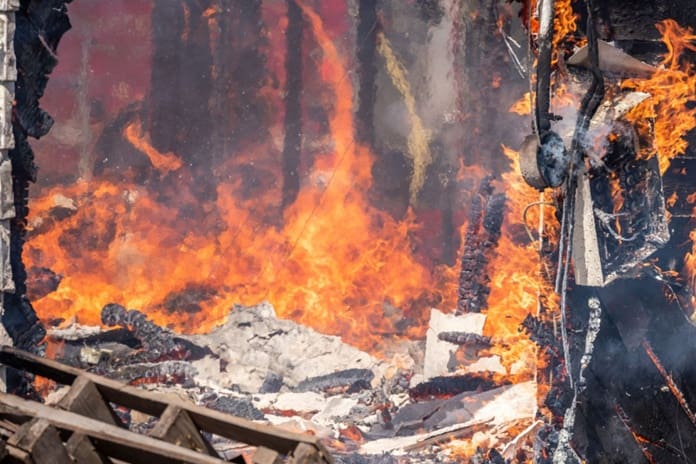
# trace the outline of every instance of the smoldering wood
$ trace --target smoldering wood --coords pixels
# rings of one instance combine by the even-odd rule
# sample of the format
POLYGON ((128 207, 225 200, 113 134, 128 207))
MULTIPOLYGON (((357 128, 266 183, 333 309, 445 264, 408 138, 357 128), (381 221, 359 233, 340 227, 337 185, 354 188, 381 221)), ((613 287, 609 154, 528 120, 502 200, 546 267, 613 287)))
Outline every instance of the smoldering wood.
POLYGON ((295 390, 300 392, 313 391, 326 391, 331 390, 335 391, 339 390, 348 391, 359 391, 365 389, 369 389, 374 378, 374 373, 368 369, 349 369, 329 374, 315 377, 307 379, 299 383, 295 390))
POLYGON ((145 314, 136 310, 128 310, 122 306, 115 304, 108 304, 102 309, 101 316, 102 322, 108 327, 118 327, 132 331, 133 335, 139 340, 143 348, 133 355, 131 360, 124 360, 124 365, 128 362, 150 362, 169 359, 199 359, 212 353, 209 348, 200 346, 180 337, 150 321, 145 314))
MULTIPOLYGON (((12 47, 16 55, 17 78, 14 110, 12 114, 12 127, 14 146, 9 153, 12 166, 12 188, 14 199, 15 217, 10 220, 10 259, 15 292, 4 294, 2 323, 16 346, 39 352, 45 331, 26 296, 26 272, 21 257, 26 231, 28 192, 29 183, 36 180, 36 167, 34 163, 34 154, 28 142, 29 137, 37 138, 46 134, 53 123, 51 116, 39 107, 39 103, 48 81, 48 76, 57 64, 56 51, 61 38, 70 27, 64 0, 39 1, 25 0, 10 4, 18 8, 20 3, 25 7, 15 14, 16 28, 12 47)), ((28 383, 16 373, 8 373, 8 389, 27 389, 28 383)))
POLYGON ((465 345, 483 348, 491 346, 491 338, 486 336, 480 335, 475 333, 459 332, 442 332, 437 335, 440 340, 459 345, 465 345))
POLYGON ((264 413, 254 406, 251 400, 244 398, 235 398, 214 393, 202 396, 201 404, 208 408, 213 409, 228 414, 252 420, 261 420, 265 418, 264 413))
POLYGON ((576 283, 583 285, 603 286, 615 279, 635 271, 637 267, 658 250, 666 245, 670 237, 666 216, 665 200, 657 157, 642 159, 636 148, 636 136, 633 128, 617 121, 612 127, 612 133, 617 134, 617 140, 609 145, 602 165, 589 172, 589 176, 583 179, 579 189, 575 219, 579 223, 574 240, 576 253, 575 257, 576 283), (622 203, 618 210, 613 198, 617 187, 621 193, 622 203))
POLYGON ((442 377, 436 377, 415 386, 409 390, 410 397, 415 401, 427 399, 442 398, 448 398, 464 392, 489 390, 504 385, 511 384, 509 380, 501 378, 497 378, 493 375, 489 373, 471 373, 467 374, 457 375, 442 377))
POLYGON ((493 179, 490 175, 481 181, 478 191, 472 199, 463 252, 461 256, 457 308, 459 314, 467 312, 481 312, 487 308, 487 301, 490 291, 489 287, 490 279, 487 266, 494 253, 500 236, 506 197, 502 194, 494 194, 492 183, 493 179))

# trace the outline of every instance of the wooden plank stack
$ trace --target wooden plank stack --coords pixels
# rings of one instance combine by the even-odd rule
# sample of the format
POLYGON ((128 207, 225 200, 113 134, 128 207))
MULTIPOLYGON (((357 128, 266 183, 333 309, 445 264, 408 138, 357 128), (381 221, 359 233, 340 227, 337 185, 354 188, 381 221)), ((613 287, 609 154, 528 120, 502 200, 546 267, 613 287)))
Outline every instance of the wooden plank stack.
MULTIPOLYGON (((334 462, 322 443, 312 436, 293 433, 274 427, 257 423, 139 389, 9 347, 1 347, 0 352, 0 363, 38 375, 69 386, 69 390, 55 407, 0 392, 0 462, 35 463, 79 463, 98 464, 120 462, 151 464, 168 463, 218 463, 229 462, 220 458, 206 437, 212 434, 256 447, 252 460, 254 464, 273 464, 284 462, 295 464, 321 464, 334 462), (149 435, 141 435, 128 430, 115 412, 115 406, 121 406, 158 418, 149 435)), ((232 462, 244 462, 241 456, 232 462)))

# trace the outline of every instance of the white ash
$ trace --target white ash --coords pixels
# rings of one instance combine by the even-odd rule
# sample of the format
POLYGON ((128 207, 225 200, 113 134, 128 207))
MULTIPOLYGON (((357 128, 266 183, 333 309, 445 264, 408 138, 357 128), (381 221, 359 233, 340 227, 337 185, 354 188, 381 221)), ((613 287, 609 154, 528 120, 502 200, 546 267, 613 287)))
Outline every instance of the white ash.
POLYGON ((434 308, 431 311, 429 326, 426 336, 426 343, 423 375, 425 380, 450 373, 450 359, 459 348, 458 345, 439 339, 439 333, 455 331, 469 333, 479 335, 483 335, 483 329, 486 318, 486 314, 474 313, 468 313, 460 315, 452 314, 446 314, 434 308))
POLYGON ((274 309, 269 303, 266 302, 250 307, 234 306, 226 323, 207 334, 184 337, 197 345, 210 348, 226 366, 222 372, 210 363, 206 365, 213 371, 199 368, 199 376, 227 387, 237 385, 242 391, 258 392, 268 374, 273 373, 282 377, 285 386, 294 387, 307 378, 331 374, 338 371, 355 368, 373 369, 378 380, 385 367, 377 359, 343 342, 339 337, 324 335, 291 321, 278 319, 274 309))

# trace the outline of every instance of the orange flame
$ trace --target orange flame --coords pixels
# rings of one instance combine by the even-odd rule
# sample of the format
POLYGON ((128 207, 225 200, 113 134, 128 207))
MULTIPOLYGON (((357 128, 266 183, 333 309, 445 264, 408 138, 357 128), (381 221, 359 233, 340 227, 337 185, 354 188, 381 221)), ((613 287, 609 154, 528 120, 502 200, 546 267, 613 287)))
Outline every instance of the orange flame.
POLYGON ((124 128, 124 137, 137 149, 147 156, 153 167, 162 172, 166 172, 178 170, 183 164, 182 160, 172 153, 162 153, 153 147, 148 137, 141 135, 143 133, 140 121, 136 119, 124 128))
MULTIPOLYGON (((32 203, 31 238, 24 251, 28 266, 47 267, 63 278, 58 288, 34 302, 42 319, 77 319, 80 323, 99 324, 99 310, 110 301, 146 312, 154 322, 185 332, 204 332, 224 320, 234 303, 252 305, 268 299, 282 318, 289 318, 320 331, 336 335, 361 348, 376 351, 392 336, 424 337, 430 307, 455 308, 459 266, 432 268, 413 253, 412 233, 420 227, 412 211, 399 221, 371 205, 367 195, 372 183, 372 153, 355 142, 355 96, 344 56, 318 14, 299 1, 317 48, 310 56, 325 90, 322 103, 328 115, 328 135, 314 142, 314 160, 295 202, 284 210, 281 217, 277 192, 270 187, 249 198, 241 168, 253 163, 264 168, 269 186, 278 182, 277 161, 272 139, 226 160, 215 200, 202 204, 184 184, 153 186, 102 180, 49 189, 32 203), (67 208, 58 198, 70 198, 76 207, 67 208), (161 200, 174 188, 176 202, 161 200)), ((509 198, 497 255, 489 264, 492 277, 486 333, 502 341, 491 349, 511 373, 527 380, 532 377, 535 347, 517 328, 526 315, 537 311, 540 295, 547 293, 538 258, 538 245, 519 231, 524 229, 523 214, 528 204, 538 201, 538 193, 526 185, 514 169, 504 174, 496 187, 509 198)), ((138 119, 124 129, 124 138, 146 155, 155 169, 187 176, 189 167, 175 154, 156 151, 138 119)), ((540 220, 541 208, 530 208, 525 225, 535 230, 540 220)), ((552 208, 544 207, 543 215, 549 236, 556 226, 552 208)), ((481 178, 480 168, 466 167, 459 173, 466 178, 481 178)), ((506 149, 514 162, 517 156, 506 149)))
POLYGON ((658 156, 661 174, 666 172, 672 159, 685 152, 688 146, 685 135, 696 126, 696 109, 687 105, 696 99, 696 73, 693 65, 681 61, 682 53, 687 50, 696 51, 696 36, 691 28, 680 26, 676 21, 669 19, 656 25, 668 50, 662 62, 662 67, 656 71, 652 77, 646 80, 628 79, 621 84, 624 88, 648 93, 652 95, 627 115, 626 119, 635 123, 644 132, 651 130, 646 121, 654 120, 654 145, 643 154, 647 157, 658 156))
MULTIPOLYGON (((77 318, 81 323, 98 324, 100 307, 111 301, 145 311, 156 323, 187 332, 205 331, 223 320, 234 303, 251 305, 268 299, 280 315, 327 333, 340 335, 348 342, 365 349, 375 349, 388 334, 422 337, 430 306, 454 307, 456 281, 450 268, 430 270, 413 256, 410 235, 417 227, 412 214, 400 222, 369 204, 366 194, 371 182, 371 153, 354 142, 354 96, 345 61, 315 12, 300 3, 321 52, 317 65, 322 79, 331 91, 329 133, 324 153, 316 157, 311 174, 294 204, 285 211, 281 230, 268 225, 261 211, 277 207, 266 198, 249 200, 240 195, 242 177, 218 186, 215 204, 202 206, 183 188, 177 192, 179 202, 204 209, 204 217, 186 221, 178 207, 163 205, 147 187, 102 181, 98 184, 79 183, 50 190, 33 203, 32 238, 25 251, 27 264, 47 267, 64 276, 57 290, 34 302, 41 318, 77 318), (77 209, 66 217, 53 219, 57 194, 75 201, 77 209)), ((140 122, 133 122, 124 135, 159 168, 165 170, 179 166, 173 155, 158 153, 140 132, 140 122)), ((238 157, 236 163, 259 158, 252 153, 238 157)))

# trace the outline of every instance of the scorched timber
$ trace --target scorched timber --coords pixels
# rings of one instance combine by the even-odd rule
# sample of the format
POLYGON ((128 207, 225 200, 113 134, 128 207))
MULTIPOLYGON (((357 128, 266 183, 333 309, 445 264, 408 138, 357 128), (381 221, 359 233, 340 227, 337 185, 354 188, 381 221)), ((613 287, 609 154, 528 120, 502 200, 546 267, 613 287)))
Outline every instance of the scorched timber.
POLYGON ((22 0, 9 3, 18 3, 21 9, 15 14, 16 28, 14 39, 14 48, 16 55, 17 76, 15 102, 12 115, 14 147, 9 153, 12 165, 12 176, 15 216, 11 221, 10 256, 15 292, 4 294, 4 313, 2 319, 3 324, 16 346, 35 351, 40 351, 40 343, 46 334, 26 295, 26 271, 21 257, 25 239, 28 210, 28 184, 36 180, 37 168, 34 162, 34 153, 28 141, 29 137, 39 138, 47 134, 53 124, 53 118, 38 105, 48 82, 48 76, 58 63, 56 52, 61 38, 71 27, 67 14, 66 0, 22 0))
POLYGON ((459 296, 456 310, 459 314, 469 312, 480 312, 486 308, 488 299, 490 278, 487 272, 487 266, 494 253, 500 236, 505 204, 505 196, 501 194, 493 194, 492 177, 488 177, 482 180, 478 191, 472 200, 463 253, 462 252, 459 282, 459 296))

